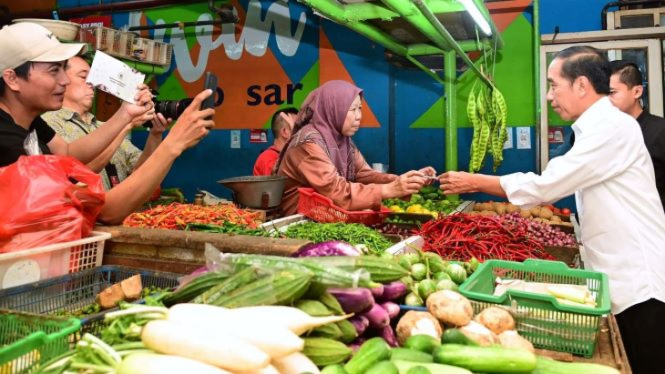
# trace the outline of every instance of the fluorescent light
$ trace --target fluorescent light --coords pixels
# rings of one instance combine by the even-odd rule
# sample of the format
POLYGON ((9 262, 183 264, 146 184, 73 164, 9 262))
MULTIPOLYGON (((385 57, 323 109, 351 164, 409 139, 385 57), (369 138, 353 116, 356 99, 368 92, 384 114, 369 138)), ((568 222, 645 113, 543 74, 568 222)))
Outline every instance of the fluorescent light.
POLYGON ((490 36, 492 33, 490 26, 488 22, 482 14, 474 0, 458 0, 463 4, 467 11, 474 20, 481 30, 485 35, 490 36))

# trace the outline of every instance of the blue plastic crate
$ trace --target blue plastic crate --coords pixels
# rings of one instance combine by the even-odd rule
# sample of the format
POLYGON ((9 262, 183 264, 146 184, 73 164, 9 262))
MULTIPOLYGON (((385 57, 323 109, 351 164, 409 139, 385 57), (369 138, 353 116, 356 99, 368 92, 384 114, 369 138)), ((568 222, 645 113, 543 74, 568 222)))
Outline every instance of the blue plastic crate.
MULTIPOLYGON (((97 294, 106 288, 136 274, 140 274, 143 287, 175 288, 178 284, 178 278, 181 274, 153 271, 117 266, 102 266, 100 267, 7 289, 0 290, 0 309, 14 310, 38 314, 49 315, 75 312, 96 301, 97 294)), ((85 316, 81 318, 82 333, 89 332, 94 333, 100 331, 103 325, 104 314, 114 309, 110 309, 98 313, 85 316)))

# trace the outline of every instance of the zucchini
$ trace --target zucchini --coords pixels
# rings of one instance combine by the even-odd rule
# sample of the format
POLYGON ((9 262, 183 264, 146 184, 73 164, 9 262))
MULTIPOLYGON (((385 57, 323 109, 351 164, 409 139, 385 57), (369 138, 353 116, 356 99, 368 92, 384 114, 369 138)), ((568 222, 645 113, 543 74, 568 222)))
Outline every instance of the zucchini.
POLYGON ((500 373, 504 374, 515 373, 531 373, 536 367, 536 356, 532 353, 524 350, 507 348, 498 346, 486 347, 477 347, 454 344, 444 344, 434 350, 433 356, 436 363, 446 364, 465 368, 475 372, 490 373, 500 373))
POLYGON ((308 259, 327 266, 334 267, 350 272, 354 272, 358 270, 365 270, 370 273, 370 277, 372 281, 380 283, 386 283, 398 280, 401 278, 409 275, 409 271, 401 266, 399 262, 393 259, 384 258, 376 256, 327 256, 325 257, 309 257, 308 259))
POLYGON ((393 362, 398 369, 400 374, 405 374, 409 372, 412 368, 417 367, 423 367, 429 370, 431 374, 472 374, 472 372, 466 369, 458 367, 447 365, 431 363, 410 362, 406 361, 397 360, 393 361, 393 362))
POLYGON ((399 360, 404 361, 415 362, 432 363, 433 359, 432 355, 427 353, 412 349, 406 348, 392 348, 391 360, 399 360))
POLYGON ((222 296, 216 300, 215 305, 230 308, 234 308, 265 305, 290 305, 293 301, 298 299, 302 296, 309 286, 312 277, 311 273, 291 271, 281 271, 264 277, 258 280, 240 287, 233 291, 222 296))
POLYGON ((389 360, 391 356, 391 350, 389 345, 382 338, 376 337, 368 340, 364 343, 361 346, 349 362, 344 367, 349 374, 361 374, 366 372, 370 368, 380 361, 389 360))
POLYGON ((222 296, 246 284, 253 282, 259 278, 259 273, 258 269, 252 268, 246 268, 239 271, 230 277, 225 279, 192 300, 193 303, 202 304, 216 305, 215 302, 222 296))
POLYGON ((338 268, 320 263, 309 258, 291 258, 274 256, 243 254, 226 254, 224 258, 231 263, 238 265, 255 265, 261 268, 276 268, 303 272, 307 271, 313 273, 314 276, 313 281, 318 282, 331 287, 361 287, 372 288, 379 285, 368 278, 370 277, 359 277, 355 274, 338 268))
POLYGON ((604 365, 589 363, 569 363, 556 361, 548 358, 537 356, 537 364, 536 368, 531 374, 564 374, 573 373, 596 374, 621 374, 617 369, 604 365))
POLYGON ((165 297, 163 301, 165 305, 170 306, 179 303, 189 302, 209 289, 213 287, 233 275, 225 272, 220 272, 212 271, 197 277, 181 288, 165 297))
POLYGON ((441 342, 437 339, 429 335, 419 334, 410 336, 405 342, 403 347, 426 353, 431 355, 435 348, 441 345, 441 342))
POLYGON ((302 352, 304 354, 316 365, 320 367, 343 363, 351 356, 352 350, 344 344, 333 339, 321 338, 304 338, 304 348, 302 352))
POLYGON ((368 374, 399 374, 397 367, 390 361, 382 361, 377 363, 370 368, 364 373, 368 374))
POLYGON ((355 327, 352 323, 347 320, 343 320, 336 323, 337 327, 340 329, 341 333, 340 341, 344 343, 350 343, 358 337, 358 333, 355 327))
POLYGON ((479 346, 479 344, 465 335, 462 331, 456 328, 449 328, 444 331, 441 342, 444 344, 455 344, 471 346, 479 346))
POLYGON ((295 305, 295 307, 310 315, 310 316, 319 317, 331 316, 333 314, 324 304, 319 301, 315 300, 311 300, 301 299, 295 305))

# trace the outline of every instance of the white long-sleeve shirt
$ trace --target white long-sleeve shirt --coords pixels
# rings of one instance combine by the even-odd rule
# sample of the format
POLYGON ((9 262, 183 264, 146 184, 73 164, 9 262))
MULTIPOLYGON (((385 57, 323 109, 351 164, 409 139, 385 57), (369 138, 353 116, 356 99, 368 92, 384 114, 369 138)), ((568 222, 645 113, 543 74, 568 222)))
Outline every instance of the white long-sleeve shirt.
POLYGON ((609 277, 612 312, 617 314, 632 306, 653 298, 665 302, 665 216, 655 184, 654 169, 639 126, 635 120, 612 105, 606 96, 595 103, 579 117, 572 127, 576 137, 575 144, 569 152, 562 156, 552 159, 541 175, 530 173, 517 173, 501 177, 500 182, 511 203, 525 207, 556 201, 575 192, 586 255, 586 265, 593 270, 606 273, 609 277))

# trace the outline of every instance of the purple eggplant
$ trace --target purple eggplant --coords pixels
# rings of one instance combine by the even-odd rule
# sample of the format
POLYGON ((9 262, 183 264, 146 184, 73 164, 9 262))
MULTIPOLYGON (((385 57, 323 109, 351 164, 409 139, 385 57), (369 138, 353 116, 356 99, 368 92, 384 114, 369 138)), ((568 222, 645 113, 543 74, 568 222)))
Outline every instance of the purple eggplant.
POLYGON ((365 288, 328 288, 328 292, 334 296, 338 301, 345 313, 360 313, 368 311, 373 307, 375 303, 371 291, 365 288))
POLYGON ((408 290, 406 285, 399 281, 395 281, 384 285, 383 289, 383 293, 379 300, 383 301, 394 301, 398 299, 406 294, 408 290))
POLYGON ((379 335, 382 338, 392 347, 398 347, 398 343, 394 332, 391 326, 388 324, 380 330, 379 335))
POLYGON ((359 256, 361 253, 354 247, 348 243, 341 241, 325 241, 327 242, 309 244, 302 247, 291 256, 294 257, 328 256, 359 256))
POLYGON ((367 329, 369 325, 369 320, 365 317, 360 315, 350 318, 349 320, 353 325, 355 328, 358 335, 358 336, 362 336, 365 332, 367 329))
POLYGON ((398 316, 400 311, 399 305, 393 302, 385 302, 380 304, 380 306, 386 310, 388 314, 390 319, 392 320, 398 316))
POLYGON ((384 292, 384 286, 380 284, 380 285, 376 287, 370 288, 370 291, 372 295, 375 299, 376 300, 382 297, 382 296, 384 292))
POLYGON ((375 304, 370 310, 362 315, 369 320, 369 325, 371 328, 380 329, 386 326, 390 323, 390 318, 388 312, 384 308, 377 304, 375 304))

